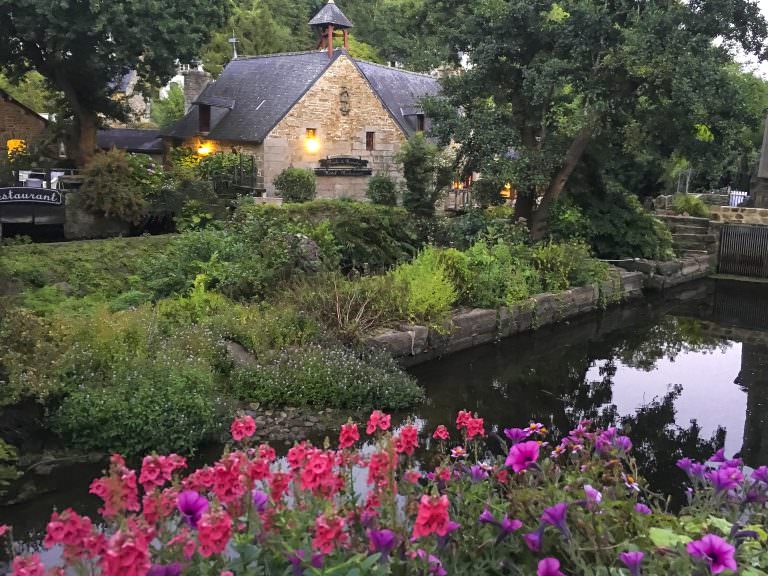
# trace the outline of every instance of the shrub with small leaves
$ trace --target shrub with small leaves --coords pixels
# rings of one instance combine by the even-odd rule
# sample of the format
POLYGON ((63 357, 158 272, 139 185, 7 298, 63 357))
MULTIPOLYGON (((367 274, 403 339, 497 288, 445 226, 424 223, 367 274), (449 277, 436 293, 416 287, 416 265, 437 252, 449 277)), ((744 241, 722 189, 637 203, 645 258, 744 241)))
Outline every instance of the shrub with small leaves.
POLYGON ((316 194, 316 177, 312 170, 291 167, 282 171, 274 180, 274 185, 277 190, 279 195, 287 202, 295 202, 299 203, 309 201, 315 198, 316 194))
POLYGON ((369 180, 366 195, 373 203, 382 205, 393 206, 397 206, 397 184, 388 174, 380 173, 375 175, 369 180))

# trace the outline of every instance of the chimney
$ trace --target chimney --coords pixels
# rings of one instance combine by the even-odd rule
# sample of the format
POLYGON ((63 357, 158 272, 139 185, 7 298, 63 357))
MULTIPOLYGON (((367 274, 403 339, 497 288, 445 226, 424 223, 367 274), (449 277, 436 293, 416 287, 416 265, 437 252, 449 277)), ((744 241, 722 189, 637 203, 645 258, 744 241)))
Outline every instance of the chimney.
POLYGON ((184 80, 183 88, 185 100, 185 115, 190 109, 193 102, 195 102, 206 87, 212 81, 212 76, 207 72, 203 70, 202 65, 198 65, 182 72, 184 80))

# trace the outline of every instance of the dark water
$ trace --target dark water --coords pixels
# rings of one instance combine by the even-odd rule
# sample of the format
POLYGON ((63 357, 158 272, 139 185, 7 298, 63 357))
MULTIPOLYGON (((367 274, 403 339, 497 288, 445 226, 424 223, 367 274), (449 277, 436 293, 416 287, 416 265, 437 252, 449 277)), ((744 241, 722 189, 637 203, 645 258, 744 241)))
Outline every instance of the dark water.
MULTIPOLYGON (((679 457, 706 458, 717 448, 725 446, 727 455, 740 454, 751 467, 768 463, 768 285, 708 281, 655 298, 460 353, 409 370, 426 388, 428 401, 411 415, 429 433, 439 424, 452 424, 459 409, 475 410, 486 419, 486 427, 524 426, 533 420, 544 422, 557 434, 567 432, 580 418, 592 418, 603 425, 616 424, 627 429, 635 444, 635 452, 646 477, 657 491, 678 494, 682 477, 673 464, 679 457)), ((0 497, 0 522, 14 525, 16 537, 34 545, 39 539, 52 508, 71 506, 80 512, 94 513, 99 503, 87 494, 88 484, 102 469, 102 464, 80 465, 59 468, 49 475, 28 475, 17 487, 29 490, 31 480, 37 495, 28 502, 7 506, 0 497)))

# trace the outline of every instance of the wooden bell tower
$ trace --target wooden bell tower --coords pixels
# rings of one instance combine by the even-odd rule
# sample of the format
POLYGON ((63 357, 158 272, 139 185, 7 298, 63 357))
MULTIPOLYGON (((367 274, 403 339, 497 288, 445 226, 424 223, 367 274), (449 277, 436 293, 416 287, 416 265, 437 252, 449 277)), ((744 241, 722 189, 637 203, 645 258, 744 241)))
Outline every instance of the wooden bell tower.
POLYGON ((329 0, 327 4, 310 20, 309 25, 318 34, 318 49, 327 49, 329 57, 333 57, 334 43, 334 38, 340 30, 343 35, 343 44, 345 49, 349 49, 349 30, 353 25, 351 22, 343 13, 333 0, 329 0))

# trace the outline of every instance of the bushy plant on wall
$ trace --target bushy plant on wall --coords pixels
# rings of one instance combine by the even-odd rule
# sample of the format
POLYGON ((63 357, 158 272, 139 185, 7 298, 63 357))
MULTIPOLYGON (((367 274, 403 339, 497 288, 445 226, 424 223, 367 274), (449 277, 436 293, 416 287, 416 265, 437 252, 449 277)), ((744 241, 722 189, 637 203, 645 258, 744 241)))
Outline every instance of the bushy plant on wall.
POLYGON ((397 206, 397 184, 389 175, 382 173, 378 173, 369 180, 366 195, 373 203, 382 205, 393 206, 397 206))

